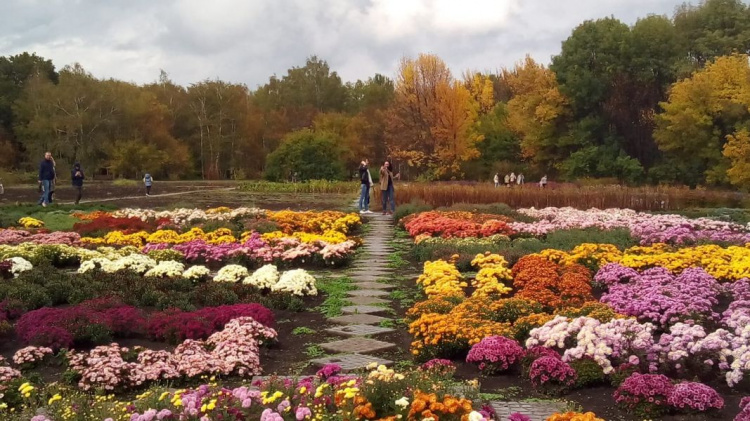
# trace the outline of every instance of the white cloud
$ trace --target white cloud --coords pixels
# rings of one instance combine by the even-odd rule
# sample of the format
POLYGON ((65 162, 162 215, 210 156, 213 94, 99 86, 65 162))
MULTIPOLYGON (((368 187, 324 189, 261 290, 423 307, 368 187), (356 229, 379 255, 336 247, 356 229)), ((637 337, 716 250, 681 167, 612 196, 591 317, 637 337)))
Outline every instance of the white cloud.
POLYGON ((99 0, 55 1, 4 0, 0 23, 0 56, 31 50, 53 60, 58 68, 77 61, 98 77, 111 77, 145 83, 155 80, 160 68, 167 70, 176 82, 185 84, 216 77, 254 87, 267 81, 272 74, 283 75, 289 67, 303 65, 306 57, 315 54, 324 59, 347 80, 366 78, 377 72, 393 76, 400 58, 426 51, 440 55, 457 75, 467 69, 490 70, 513 65, 527 53, 544 62, 559 51, 560 44, 582 20, 613 15, 630 24, 650 13, 670 14, 683 0, 291 0, 131 0, 127 2, 103 2, 99 0))

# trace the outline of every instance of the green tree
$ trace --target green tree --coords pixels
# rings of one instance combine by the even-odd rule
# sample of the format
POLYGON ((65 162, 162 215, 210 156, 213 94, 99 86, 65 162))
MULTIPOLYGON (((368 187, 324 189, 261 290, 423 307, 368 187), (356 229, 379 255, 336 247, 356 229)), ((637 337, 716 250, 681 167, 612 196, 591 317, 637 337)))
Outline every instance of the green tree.
POLYGON ((735 53, 750 53, 750 7, 741 0, 703 0, 699 5, 693 5, 686 3, 677 9, 674 18, 674 23, 680 37, 688 42, 688 54, 695 69, 702 67, 708 62, 718 57, 735 53))
POLYGON ((317 179, 334 180, 344 179, 346 175, 345 165, 343 156, 346 152, 341 146, 341 139, 335 134, 324 132, 315 132, 308 129, 303 129, 289 134, 284 138, 280 146, 268 156, 265 176, 268 180, 275 181, 289 180, 293 178, 301 181, 317 179))
POLYGON ((510 166, 516 172, 520 171, 522 165, 520 141, 518 137, 510 128, 508 122, 508 105, 498 102, 489 113, 480 117, 477 126, 478 131, 485 139, 477 145, 479 152, 479 157, 465 163, 464 170, 468 177, 478 179, 488 179, 503 168, 510 166))

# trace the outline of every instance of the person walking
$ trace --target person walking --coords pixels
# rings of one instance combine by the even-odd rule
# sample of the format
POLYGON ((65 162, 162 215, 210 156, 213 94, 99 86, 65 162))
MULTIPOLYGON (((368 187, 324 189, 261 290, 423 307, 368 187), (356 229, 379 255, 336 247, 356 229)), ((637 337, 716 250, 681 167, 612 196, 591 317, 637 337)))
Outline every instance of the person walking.
POLYGON ((359 211, 361 214, 370 213, 369 208, 369 202, 370 188, 372 184, 371 175, 370 177, 368 166, 369 161, 365 159, 360 163, 359 172, 359 176, 361 184, 361 192, 359 202, 359 211))
POLYGON ((507 173, 504 177, 504 183, 506 187, 509 187, 510 185, 510 177, 507 173))
POLYGON ((143 180, 146 190, 146 196, 150 196, 150 193, 153 182, 153 178, 149 173, 145 173, 143 180))
POLYGON ((496 173, 494 177, 494 184, 495 188, 499 187, 499 183, 500 179, 499 177, 499 173, 496 173))
POLYGON ((38 183, 41 189, 41 196, 38 203, 45 207, 49 204, 51 200, 50 196, 55 177, 55 170, 51 152, 45 152, 44 159, 41 161, 39 166, 38 183))
POLYGON ((524 175, 521 173, 520 173, 517 178, 517 183, 519 186, 524 184, 524 175))
POLYGON ((83 180, 86 178, 81 168, 80 163, 76 162, 72 170, 71 171, 71 175, 72 185, 76 191, 76 197, 75 204, 78 205, 81 199, 82 195, 83 180))
POLYGON ((540 182, 540 187, 545 189, 548 181, 546 173, 541 179, 540 182))
POLYGON ((391 161, 386 160, 380 170, 380 178, 381 198, 383 210, 383 215, 395 213, 395 205, 394 180, 400 178, 400 173, 394 176, 391 161), (388 212, 388 204, 390 200, 391 210, 388 212))
POLYGON ((510 176, 510 182, 511 186, 516 183, 516 176, 514 172, 512 172, 510 176))

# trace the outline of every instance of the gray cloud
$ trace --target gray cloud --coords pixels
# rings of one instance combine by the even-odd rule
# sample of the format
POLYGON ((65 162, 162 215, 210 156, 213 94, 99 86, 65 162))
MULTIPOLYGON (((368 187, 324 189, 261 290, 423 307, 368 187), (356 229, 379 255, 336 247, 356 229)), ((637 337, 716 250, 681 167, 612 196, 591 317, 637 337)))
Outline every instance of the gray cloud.
POLYGON ((272 74, 283 75, 289 67, 303 65, 306 57, 314 54, 326 60, 347 81, 366 78, 377 72, 393 76, 400 58, 426 52, 439 54, 457 75, 467 69, 492 70, 513 65, 528 54, 546 63, 575 26, 588 19, 614 16, 630 24, 649 14, 670 14, 683 0, 317 0, 112 0, 4 0, 0 17, 0 56, 32 51, 51 60, 59 67, 77 62, 98 77, 111 77, 141 83, 153 82, 162 68, 177 82, 185 85, 209 78, 217 78, 246 84, 252 88, 267 81, 272 74))

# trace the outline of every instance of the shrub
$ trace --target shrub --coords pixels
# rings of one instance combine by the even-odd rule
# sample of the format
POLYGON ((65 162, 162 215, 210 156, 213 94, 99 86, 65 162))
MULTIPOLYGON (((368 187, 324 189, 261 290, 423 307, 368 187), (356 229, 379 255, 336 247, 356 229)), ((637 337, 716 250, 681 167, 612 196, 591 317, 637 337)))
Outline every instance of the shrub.
POLYGON ((540 358, 545 357, 551 357, 561 359, 561 356, 553 349, 541 346, 536 346, 526 350, 521 360, 522 376, 528 378, 530 368, 533 362, 540 358))
POLYGON ((509 298, 499 300, 492 306, 495 310, 491 320, 502 322, 515 322, 520 318, 532 315, 538 313, 542 313, 543 309, 541 305, 536 301, 520 298, 509 298))
POLYGON ((604 383, 605 379, 605 375, 601 367, 597 362, 590 358, 582 358, 571 362, 570 361, 570 366, 574 369, 577 375, 575 386, 577 388, 581 388, 598 385, 604 383))
POLYGON ((668 403, 680 412, 697 413, 720 410, 724 407, 724 401, 714 389, 704 384, 695 382, 686 382, 675 385, 668 397, 668 403))
POLYGON ((535 360, 531 365, 529 371, 529 377, 533 387, 543 393, 550 395, 558 395, 562 394, 575 384, 577 378, 576 373, 570 365, 564 362, 559 358, 549 356, 545 356, 535 360))
POLYGON ((624 409, 633 413, 642 418, 656 418, 668 412, 669 408, 668 399, 672 392, 674 387, 668 378, 664 375, 646 374, 634 373, 623 382, 614 393, 613 397, 618 405, 624 409))
POLYGON ((402 219, 410 215, 428 211, 432 210, 432 207, 419 200, 415 200, 411 202, 399 205, 399 206, 394 213, 393 217, 396 224, 399 224, 402 219))
POLYGON ((271 181, 277 181, 286 180, 296 175, 296 179, 301 181, 310 180, 339 180, 344 179, 346 173, 340 139, 335 134, 316 132, 306 129, 287 134, 278 148, 267 157, 265 177, 271 181))
POLYGON ((743 397, 739 405, 740 409, 740 413, 734 418, 734 421, 750 421, 750 397, 743 397))
POLYGON ((192 312, 185 312, 175 309, 155 314, 150 319, 147 326, 148 334, 155 339, 164 340, 174 343, 178 343, 187 339, 205 339, 213 333, 223 328, 230 320, 240 317, 251 317, 259 323, 271 327, 274 323, 274 317, 272 311, 258 304, 245 304, 228 305, 216 307, 208 307, 192 312))
POLYGON ((624 363, 615 368, 613 372, 609 374, 610 382, 613 387, 618 387, 629 377, 633 374, 639 372, 639 366, 627 363, 624 363))
POLYGON ((520 361, 524 354, 524 350, 517 341, 500 336, 491 336, 483 339, 478 343, 473 345, 466 358, 467 363, 477 364, 480 371, 488 375, 496 374, 507 370, 520 361))

